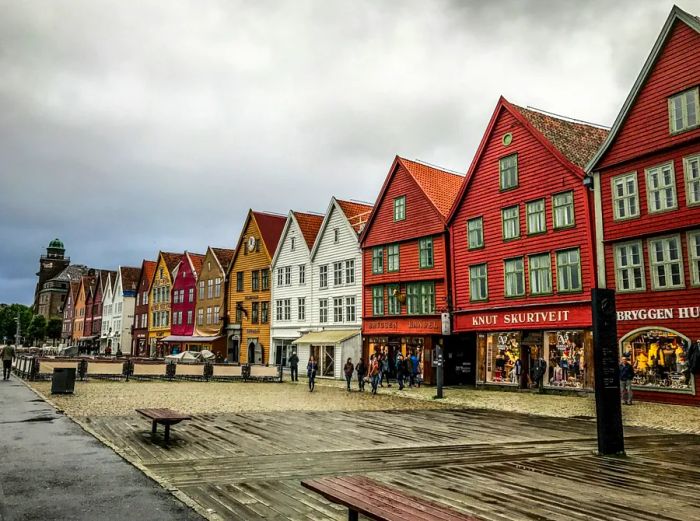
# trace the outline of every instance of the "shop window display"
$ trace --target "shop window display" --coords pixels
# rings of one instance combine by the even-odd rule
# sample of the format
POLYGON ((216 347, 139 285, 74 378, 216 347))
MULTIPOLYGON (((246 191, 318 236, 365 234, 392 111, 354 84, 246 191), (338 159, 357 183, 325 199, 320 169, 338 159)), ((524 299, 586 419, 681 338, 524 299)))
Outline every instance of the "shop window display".
POLYGON ((559 387, 580 388, 588 387, 587 382, 587 371, 588 367, 586 354, 591 350, 584 331, 553 331, 546 333, 546 339, 545 352, 548 352, 548 357, 547 385, 559 387))
POLYGON ((659 329, 645 329, 623 339, 621 343, 622 356, 627 356, 634 369, 633 385, 648 388, 683 390, 692 390, 693 382, 688 364, 688 340, 673 332, 659 329))
POLYGON ((518 384, 515 369, 516 363, 520 358, 520 344, 521 336, 520 332, 503 332, 501 333, 494 333, 486 335, 485 351, 482 358, 485 362, 484 373, 486 382, 509 384, 518 384))
POLYGON ((418 378, 421 382, 432 383, 425 380, 425 375, 423 374, 424 360, 429 364, 431 359, 429 352, 425 350, 425 341, 424 337, 369 337, 369 355, 376 354, 381 354, 389 357, 390 361, 390 376, 395 379, 395 364, 396 356, 400 353, 405 357, 415 356, 417 360, 418 378), (425 358, 427 354, 428 358, 425 358))

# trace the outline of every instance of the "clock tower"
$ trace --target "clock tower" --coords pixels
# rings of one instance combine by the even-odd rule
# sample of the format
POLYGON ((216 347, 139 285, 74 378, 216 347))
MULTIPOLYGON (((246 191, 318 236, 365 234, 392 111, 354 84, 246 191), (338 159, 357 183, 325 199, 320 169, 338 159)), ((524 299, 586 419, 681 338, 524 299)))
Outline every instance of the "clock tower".
POLYGON ((65 256, 65 248, 62 241, 57 238, 50 242, 46 250, 46 254, 41 256, 39 270, 36 274, 38 279, 35 291, 35 295, 33 307, 35 313, 38 312, 39 302, 39 294, 45 283, 59 274, 70 265, 70 258, 65 256))

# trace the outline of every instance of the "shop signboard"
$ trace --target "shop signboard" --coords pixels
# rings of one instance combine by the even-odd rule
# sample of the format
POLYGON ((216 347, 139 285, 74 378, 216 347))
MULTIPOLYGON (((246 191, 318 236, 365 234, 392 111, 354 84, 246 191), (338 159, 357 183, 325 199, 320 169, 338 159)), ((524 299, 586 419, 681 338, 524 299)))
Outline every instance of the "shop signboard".
POLYGON ((455 330, 475 330, 480 331, 541 329, 582 328, 591 327, 591 312, 590 303, 586 302, 576 306, 550 306, 530 311, 495 310, 491 312, 459 313, 455 314, 455 330))

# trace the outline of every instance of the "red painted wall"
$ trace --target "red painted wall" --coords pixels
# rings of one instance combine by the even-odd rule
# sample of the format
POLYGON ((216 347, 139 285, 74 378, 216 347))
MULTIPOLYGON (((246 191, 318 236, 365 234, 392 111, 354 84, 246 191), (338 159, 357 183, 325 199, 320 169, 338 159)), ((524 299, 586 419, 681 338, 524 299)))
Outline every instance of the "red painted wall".
POLYGON ((190 336, 193 334, 195 321, 196 321, 195 312, 197 293, 197 275, 186 255, 183 255, 171 292, 171 335, 182 336, 190 336), (180 292, 184 293, 184 302, 176 302, 175 297, 175 292, 180 292), (174 315, 178 312, 182 312, 182 324, 175 324, 174 315), (188 325, 187 320, 188 311, 192 313, 192 322, 188 325), (189 290, 192 289, 192 299, 190 300, 189 290))
POLYGON ((151 318, 149 315, 148 304, 144 304, 144 296, 149 294, 152 276, 155 268, 155 262, 151 261, 145 261, 142 265, 141 274, 137 288, 137 292, 134 315, 134 320, 132 334, 132 354, 139 356, 144 356, 148 355, 147 339, 148 335, 148 324, 151 318), (146 346, 145 350, 139 351, 139 339, 144 339, 146 346), (141 317, 144 313, 147 317, 145 327, 141 328, 141 317))

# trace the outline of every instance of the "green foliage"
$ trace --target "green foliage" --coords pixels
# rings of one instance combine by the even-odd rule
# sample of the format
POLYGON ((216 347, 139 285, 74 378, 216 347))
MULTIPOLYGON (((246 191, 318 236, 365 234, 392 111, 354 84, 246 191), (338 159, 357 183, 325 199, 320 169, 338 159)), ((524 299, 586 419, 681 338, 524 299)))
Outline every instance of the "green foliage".
POLYGON ((42 315, 35 315, 31 320, 30 324, 26 332, 26 337, 32 340, 31 345, 36 345, 46 337, 47 323, 46 318, 42 315))
POLYGON ((62 333, 63 327, 63 320, 55 317, 50 319, 47 325, 46 330, 46 335, 49 339, 54 340, 60 339, 62 333))
POLYGON ((16 320, 19 313, 22 336, 24 336, 32 321, 33 317, 33 313, 30 307, 19 304, 14 304, 0 308, 0 342, 4 339, 11 343, 14 343, 16 328, 16 320))

